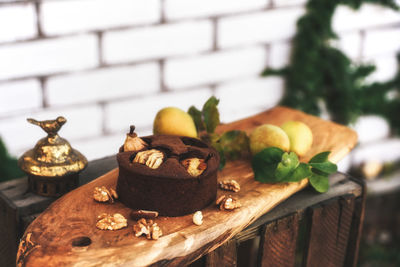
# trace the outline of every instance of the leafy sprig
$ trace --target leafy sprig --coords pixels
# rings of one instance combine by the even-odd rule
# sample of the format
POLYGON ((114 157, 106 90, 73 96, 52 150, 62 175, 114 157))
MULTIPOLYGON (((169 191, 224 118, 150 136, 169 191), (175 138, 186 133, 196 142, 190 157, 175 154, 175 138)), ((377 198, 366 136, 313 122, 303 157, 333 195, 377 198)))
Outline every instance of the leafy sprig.
POLYGON ((329 181, 328 176, 337 171, 337 166, 328 160, 329 151, 320 153, 316 155, 307 163, 301 163, 299 160, 297 155, 293 152, 285 152, 279 148, 275 147, 270 147, 263 150, 255 155, 252 160, 252 167, 255 175, 255 179, 264 183, 289 182, 297 182, 308 177, 312 187, 317 191, 321 193, 326 192, 329 188, 329 181))
POLYGON ((220 156, 220 170, 225 166, 227 160, 235 160, 247 156, 249 153, 249 141, 248 137, 244 131, 236 130, 228 131, 221 134, 215 133, 215 129, 220 123, 220 118, 218 108, 219 100, 212 95, 204 104, 201 111, 194 106, 191 106, 188 111, 195 123, 197 130, 200 134, 200 138, 208 143, 218 151, 220 156))

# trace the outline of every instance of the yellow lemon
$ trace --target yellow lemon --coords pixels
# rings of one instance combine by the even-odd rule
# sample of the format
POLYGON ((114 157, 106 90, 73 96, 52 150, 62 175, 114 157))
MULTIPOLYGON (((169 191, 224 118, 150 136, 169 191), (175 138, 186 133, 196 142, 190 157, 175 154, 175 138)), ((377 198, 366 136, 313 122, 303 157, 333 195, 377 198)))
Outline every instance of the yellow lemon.
POLYGON ((250 149, 253 156, 265 148, 272 147, 276 147, 280 148, 285 151, 288 151, 290 147, 290 143, 289 138, 285 132, 279 127, 271 124, 266 124, 259 126, 253 130, 249 137, 250 141, 250 149))
POLYGON ((290 142, 290 151, 294 152, 300 156, 304 156, 312 146, 313 139, 313 135, 311 130, 305 123, 298 121, 289 121, 284 123, 281 127, 286 133, 288 135, 290 142))
POLYGON ((192 118, 189 114, 182 110, 178 108, 174 107, 168 107, 160 110, 157 114, 154 120, 153 127, 153 134, 165 134, 183 136, 193 137, 197 138, 197 131, 194 122, 192 118))

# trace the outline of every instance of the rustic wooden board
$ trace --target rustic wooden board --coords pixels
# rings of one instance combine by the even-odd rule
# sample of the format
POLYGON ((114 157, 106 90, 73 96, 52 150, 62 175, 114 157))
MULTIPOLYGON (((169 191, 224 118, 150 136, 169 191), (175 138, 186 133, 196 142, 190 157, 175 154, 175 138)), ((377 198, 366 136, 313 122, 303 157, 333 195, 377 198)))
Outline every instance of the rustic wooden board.
MULTIPOLYGON (((307 185, 307 180, 295 183, 263 184, 254 180, 249 161, 242 160, 228 163, 224 170, 218 174, 218 180, 235 178, 241 185, 241 191, 233 194, 241 200, 242 208, 232 211, 220 211, 213 204, 203 210, 204 222, 200 227, 193 224, 191 215, 179 217, 160 217, 155 220, 163 230, 164 236, 156 241, 148 241, 144 237, 138 238, 133 235, 132 226, 135 222, 128 219, 128 227, 117 231, 99 231, 95 226, 97 215, 104 213, 120 213, 129 218, 130 209, 118 202, 113 204, 97 203, 91 198, 94 186, 115 186, 118 173, 116 169, 73 191, 56 201, 33 222, 27 229, 22 240, 16 262, 23 266, 97 266, 103 264, 109 266, 127 265, 132 266, 143 266, 159 262, 167 263, 173 265, 186 263, 216 248, 268 211, 287 198, 307 185), (90 237, 90 245, 86 242, 90 237), (25 242, 28 236, 30 242, 25 242), (74 243, 83 246, 73 246, 74 243)), ((280 125, 288 120, 297 120, 305 122, 313 130, 314 142, 308 154, 300 160, 306 161, 315 154, 322 151, 331 150, 330 160, 336 162, 346 155, 356 144, 357 138, 355 132, 348 128, 298 111, 282 107, 277 107, 273 109, 243 120, 220 126, 217 131, 225 131, 231 129, 241 129, 249 132, 260 124, 269 123, 280 125)), ((219 190, 218 195, 227 193, 219 190)))

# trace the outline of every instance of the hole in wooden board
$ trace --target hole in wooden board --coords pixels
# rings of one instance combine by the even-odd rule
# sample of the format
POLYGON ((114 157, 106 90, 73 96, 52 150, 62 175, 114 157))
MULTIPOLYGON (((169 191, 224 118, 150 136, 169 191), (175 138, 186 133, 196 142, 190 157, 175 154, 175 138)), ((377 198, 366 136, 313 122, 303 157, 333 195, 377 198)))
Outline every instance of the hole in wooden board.
POLYGON ((85 247, 90 245, 92 241, 91 240, 89 237, 85 236, 80 236, 82 237, 79 237, 72 239, 72 246, 75 247, 85 247))

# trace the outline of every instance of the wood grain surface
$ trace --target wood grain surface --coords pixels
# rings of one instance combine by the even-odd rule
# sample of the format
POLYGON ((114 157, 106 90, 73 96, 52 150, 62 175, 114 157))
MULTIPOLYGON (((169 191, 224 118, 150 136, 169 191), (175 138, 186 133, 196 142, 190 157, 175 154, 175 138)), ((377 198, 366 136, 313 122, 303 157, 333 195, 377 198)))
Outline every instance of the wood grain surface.
MULTIPOLYGON (((192 215, 177 217, 160 217, 156 219, 164 234, 158 241, 150 241, 142 237, 138 238, 133 235, 132 226, 135 222, 129 219, 130 209, 118 202, 111 204, 98 203, 93 200, 92 193, 95 186, 115 187, 119 169, 115 169, 93 181, 74 190, 56 201, 28 227, 20 244, 17 260, 18 266, 144 266, 160 262, 164 265, 174 265, 187 263, 216 248, 291 195, 307 186, 307 179, 296 183, 263 184, 255 181, 249 160, 229 162, 218 175, 218 180, 231 179, 237 180, 242 188, 239 193, 231 193, 241 201, 242 207, 234 211, 220 211, 213 204, 203 210, 204 222, 200 227, 192 224, 192 215), (128 219, 128 227, 117 231, 103 231, 95 227, 97 215, 104 213, 120 213, 128 219)), ((283 107, 278 107, 243 120, 219 126, 217 130, 221 132, 232 129, 240 129, 250 133, 256 126, 266 123, 280 125, 289 120, 297 120, 305 122, 312 130, 314 138, 313 146, 301 160, 307 162, 314 154, 328 150, 332 151, 330 160, 336 162, 345 156, 355 145, 357 141, 356 133, 348 128, 298 111, 283 107)), ((227 192, 218 190, 218 196, 227 192)))

